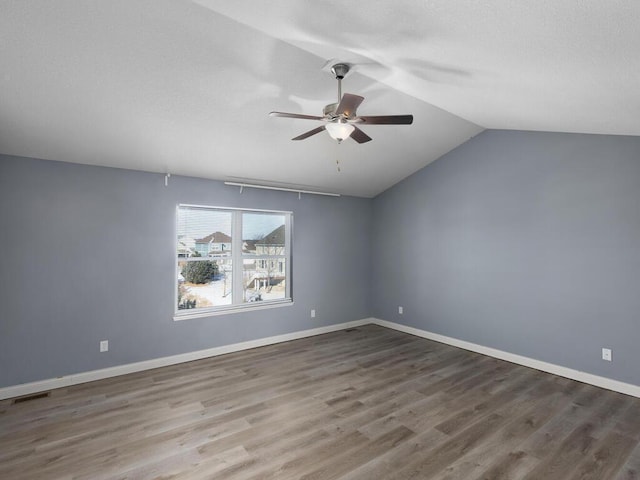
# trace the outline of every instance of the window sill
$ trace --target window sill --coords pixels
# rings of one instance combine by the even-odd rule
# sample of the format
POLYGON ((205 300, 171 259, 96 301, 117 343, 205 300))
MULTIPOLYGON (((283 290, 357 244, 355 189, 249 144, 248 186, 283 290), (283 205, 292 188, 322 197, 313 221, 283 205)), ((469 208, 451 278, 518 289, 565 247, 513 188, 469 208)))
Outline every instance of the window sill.
POLYGON ((240 313, 289 306, 293 305, 293 300, 289 299, 280 300, 267 302, 257 302, 254 304, 246 304, 227 307, 222 307, 217 309, 207 310, 191 313, 175 313, 172 320, 178 321, 202 318, 223 315, 240 313))

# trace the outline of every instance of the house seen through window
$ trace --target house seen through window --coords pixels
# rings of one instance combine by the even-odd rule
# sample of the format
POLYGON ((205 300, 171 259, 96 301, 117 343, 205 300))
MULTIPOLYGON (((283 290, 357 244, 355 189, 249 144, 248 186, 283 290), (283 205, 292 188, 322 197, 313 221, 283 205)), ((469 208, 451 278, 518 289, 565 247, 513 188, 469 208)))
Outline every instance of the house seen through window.
POLYGON ((184 205, 179 205, 177 212, 177 293, 176 310, 178 316, 198 313, 230 311, 254 306, 291 302, 291 212, 232 209, 184 205))

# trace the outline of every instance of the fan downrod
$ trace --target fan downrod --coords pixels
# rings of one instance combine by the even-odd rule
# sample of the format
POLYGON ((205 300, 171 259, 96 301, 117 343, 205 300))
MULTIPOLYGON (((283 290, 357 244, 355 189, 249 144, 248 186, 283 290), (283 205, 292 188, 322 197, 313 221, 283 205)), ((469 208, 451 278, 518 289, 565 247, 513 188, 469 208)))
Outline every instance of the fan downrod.
POLYGON ((331 70, 335 77, 338 83, 338 98, 337 103, 340 103, 342 96, 342 88, 341 83, 343 78, 346 76, 350 69, 350 65, 345 63, 337 63, 332 66, 331 70))

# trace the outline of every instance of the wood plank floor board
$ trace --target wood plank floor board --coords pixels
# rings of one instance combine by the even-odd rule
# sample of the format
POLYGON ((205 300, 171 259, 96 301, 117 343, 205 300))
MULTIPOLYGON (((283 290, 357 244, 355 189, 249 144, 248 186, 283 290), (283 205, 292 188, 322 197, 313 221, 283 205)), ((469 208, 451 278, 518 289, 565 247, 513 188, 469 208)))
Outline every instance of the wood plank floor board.
POLYGON ((370 444, 370 439, 355 430, 350 432, 343 432, 337 435, 332 435, 323 441, 309 447, 303 451, 292 457, 286 454, 277 456, 273 462, 268 462, 266 470, 262 469, 254 475, 246 477, 239 475, 237 479, 248 478, 277 479, 300 478, 305 472, 316 471, 321 468, 328 462, 333 462, 340 455, 349 457, 356 451, 370 444))
MULTIPOLYGON (((527 439, 516 447, 527 452, 537 458, 545 458, 549 456, 558 449, 560 445, 576 427, 586 422, 587 417, 591 413, 590 409, 576 404, 572 402, 563 409, 527 439)), ((603 395, 604 392, 600 392, 599 403, 604 403, 605 399, 603 395)), ((588 385, 586 389, 592 389, 588 385)))
POLYGON ((392 449, 399 444, 404 442, 414 436, 414 432, 403 426, 400 426, 378 437, 372 439, 362 446, 350 452, 341 452, 337 455, 333 457, 325 457, 321 466, 299 477, 302 480, 332 480, 337 479, 345 474, 392 449))
POLYGON ((633 439, 615 432, 611 432, 595 446, 592 456, 582 460, 569 480, 584 480, 604 478, 611 478, 614 473, 620 470, 625 463, 637 442, 633 439))
POLYGON ((434 429, 429 429, 419 434, 398 445, 394 448, 361 465, 345 475, 341 480, 360 480, 383 479, 389 478, 409 463, 415 459, 423 457, 427 455, 448 437, 444 434, 434 429))
POLYGON ((466 454, 490 435, 492 431, 504 424, 508 420, 496 413, 494 413, 485 417, 460 433, 444 441, 426 455, 419 457, 388 477, 388 480, 432 478, 453 462, 466 454))
POLYGON ((450 480, 460 478, 508 478, 512 475, 526 472, 538 463, 537 459, 520 450, 513 451, 514 445, 527 438, 550 419, 565 405, 570 402, 570 398, 559 391, 542 399, 529 398, 525 395, 517 401, 507 405, 499 413, 513 419, 501 428, 497 429, 490 437, 475 448, 466 455, 447 466, 443 473, 434 478, 442 480, 450 480))
MULTIPOLYGON (((487 469, 478 476, 471 476, 465 477, 471 480, 499 480, 518 479, 522 478, 538 464, 539 460, 520 450, 503 453, 496 453, 494 457, 489 460, 493 460, 487 469)), ((451 480, 457 478, 452 475, 448 475, 441 480, 451 480)))
POLYGON ((476 417, 464 415, 465 421, 460 423, 455 423, 457 428, 440 430, 448 436, 459 432, 456 436, 433 451, 427 453, 425 459, 419 459, 406 467, 394 476, 389 478, 455 478, 471 478, 471 473, 483 466, 482 460, 498 453, 494 450, 504 450, 505 446, 510 446, 516 430, 507 428, 512 423, 520 421, 518 417, 512 422, 507 421, 524 409, 527 416, 525 425, 529 426, 532 422, 530 412, 526 410, 527 404, 531 409, 536 405, 532 402, 528 403, 523 401, 524 392, 533 390, 537 383, 532 383, 527 379, 519 385, 513 385, 511 389, 505 389, 494 405, 486 409, 480 409, 481 414, 476 417), (527 387, 520 396, 513 394, 524 386, 527 387), (493 432, 485 427, 486 422, 494 424, 493 432), (496 439, 497 433, 502 432, 502 438, 496 439), (466 430, 460 431, 461 427, 469 425, 466 430), (463 455, 457 454, 458 450, 466 453, 463 455), (506 428, 499 428, 503 423, 506 428))
POLYGON ((554 480, 564 480, 568 478, 574 469, 577 463, 592 452, 596 443, 595 439, 591 436, 594 426, 590 423, 582 423, 573 430, 550 456, 539 463, 525 478, 525 480, 545 479, 554 480))
POLYGON ((640 402, 631 401, 625 412, 620 417, 614 428, 618 432, 631 437, 637 440, 640 440, 640 402))
POLYGON ((564 479, 640 480, 640 399, 627 396, 385 328, 371 325, 54 390, 49 397, 14 405, 10 400, 0 401, 0 479, 122 480, 163 479, 285 480, 290 479, 382 480, 429 479, 437 480, 564 479))
MULTIPOLYGON (((390 424, 387 422, 387 428, 367 428, 380 418, 384 418, 396 412, 406 409, 418 406, 420 402, 425 399, 422 395, 416 392, 407 392, 397 396, 393 396, 385 402, 377 404, 373 406, 366 405, 367 408, 363 409, 359 412, 349 416, 339 416, 332 422, 325 427, 330 431, 349 431, 357 429, 367 434, 377 436, 379 431, 386 432, 390 424)), ((392 428, 405 425, 400 424, 396 425, 392 424, 392 428)))
POLYGON ((612 475, 612 480, 640 480, 640 444, 636 444, 634 448, 623 467, 618 471, 616 475, 612 475))
MULTIPOLYGON (((193 442, 210 440, 214 435, 222 435, 217 429, 218 426, 225 429, 222 433, 229 432, 228 428, 232 427, 231 431, 246 429, 251 426, 246 418, 252 414, 271 408, 278 408, 278 399, 272 402, 265 402, 249 405, 241 409, 224 412, 217 412, 217 415, 210 417, 189 416, 189 421, 178 422, 177 427, 166 432, 153 435, 149 435, 149 428, 145 428, 143 437, 145 442, 155 445, 155 449, 159 450, 164 442, 169 442, 169 449, 178 440, 184 445, 193 442)), ((119 439, 121 448, 128 450, 144 449, 143 441, 139 441, 134 445, 130 439, 140 437, 130 428, 139 429, 139 423, 121 423, 115 424, 120 428, 126 428, 115 439, 119 439)), ((82 444, 83 450, 99 450, 105 444, 109 444, 113 441, 116 432, 100 430, 100 435, 92 434, 93 438, 83 440, 82 444)), ((301 398, 299 409, 308 411, 309 402, 301 398)), ((294 404, 287 399, 286 403, 291 413, 295 414, 294 404)), ((153 425, 164 420, 155 419, 153 425)), ((93 433, 98 430, 88 430, 93 433)), ((68 445, 73 448, 78 445, 68 445)), ((62 460, 57 458, 58 463, 62 460)))
POLYGON ((448 435, 453 435, 470 425, 474 423, 479 419, 519 399, 519 395, 523 388, 533 388, 531 381, 526 377, 514 383, 508 388, 494 394, 489 397, 479 398, 477 402, 467 405, 462 409, 449 416, 443 421, 435 425, 434 428, 448 435))
MULTIPOLYGON (((441 423, 445 420, 459 414, 478 402, 488 398, 492 395, 499 394, 502 389, 509 388, 509 384, 500 383, 500 389, 496 389, 493 394, 487 393, 487 390, 493 390, 490 383, 477 385, 460 395, 454 397, 445 391, 441 391, 435 394, 444 400, 426 410, 418 411, 416 415, 411 416, 405 424, 416 431, 420 432, 432 428, 441 423)), ((529 385, 531 381, 530 378, 535 378, 535 374, 532 370, 525 375, 516 379, 517 382, 529 385)))

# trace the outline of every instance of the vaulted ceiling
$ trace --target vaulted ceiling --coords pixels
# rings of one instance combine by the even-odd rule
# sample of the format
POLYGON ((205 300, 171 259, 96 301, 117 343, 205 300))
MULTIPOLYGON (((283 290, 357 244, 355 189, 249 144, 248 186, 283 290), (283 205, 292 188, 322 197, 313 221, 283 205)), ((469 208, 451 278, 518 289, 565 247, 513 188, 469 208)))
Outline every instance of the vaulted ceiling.
POLYGON ((635 0, 459 0, 346 2, 331 0, 233 0, 0 0, 0 153, 157 172, 323 190, 371 198, 487 128, 625 135, 640 135, 640 3, 635 0), (321 115, 323 106, 336 101, 336 82, 328 68, 332 61, 348 62, 355 67, 343 82, 343 91, 366 97, 358 112, 363 115, 414 114, 413 126, 362 126, 373 141, 360 145, 349 139, 339 145, 324 132, 297 143, 289 139, 318 125, 311 121, 268 117, 271 110, 321 115))

